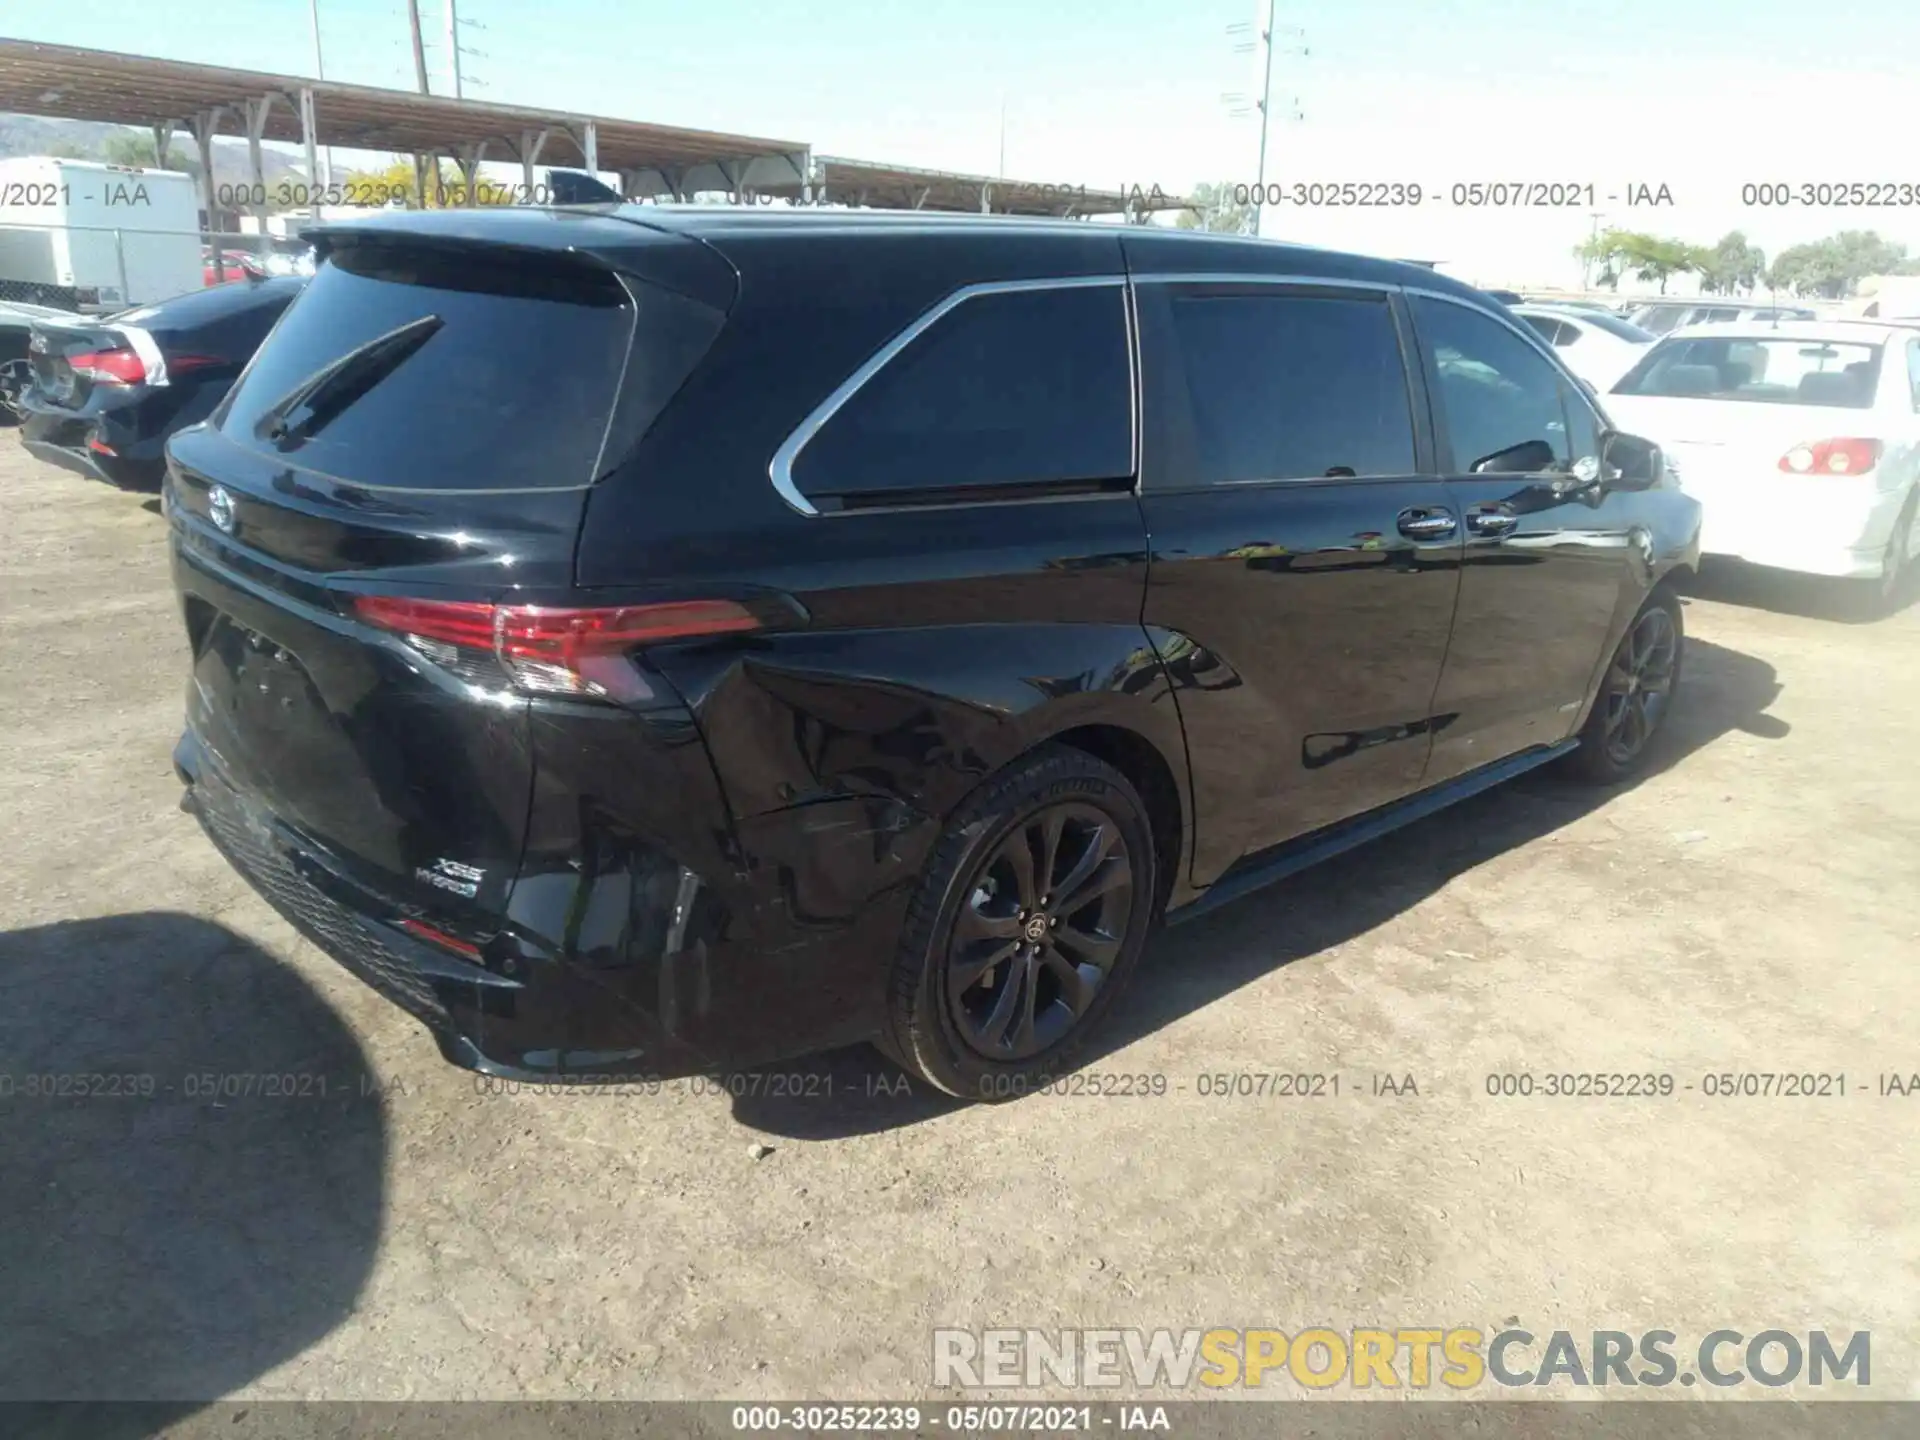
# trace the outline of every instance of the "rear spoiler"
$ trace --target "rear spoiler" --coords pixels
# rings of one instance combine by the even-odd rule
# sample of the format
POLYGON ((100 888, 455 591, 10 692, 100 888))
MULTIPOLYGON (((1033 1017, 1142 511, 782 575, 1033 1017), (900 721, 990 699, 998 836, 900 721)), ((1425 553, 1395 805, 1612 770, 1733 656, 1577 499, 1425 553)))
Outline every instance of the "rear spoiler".
POLYGON ((738 275, 732 264, 704 242, 646 222, 638 208, 595 202, 572 207, 487 206, 438 210, 368 210, 351 218, 303 227, 299 238, 313 245, 316 267, 338 248, 355 245, 390 246, 456 253, 515 256, 535 265, 607 271, 630 276, 677 293, 725 314, 731 309, 738 292, 738 275))
POLYGON ((623 203, 623 196, 593 176, 583 172, 553 170, 548 173, 550 204, 557 206, 616 204, 623 203))

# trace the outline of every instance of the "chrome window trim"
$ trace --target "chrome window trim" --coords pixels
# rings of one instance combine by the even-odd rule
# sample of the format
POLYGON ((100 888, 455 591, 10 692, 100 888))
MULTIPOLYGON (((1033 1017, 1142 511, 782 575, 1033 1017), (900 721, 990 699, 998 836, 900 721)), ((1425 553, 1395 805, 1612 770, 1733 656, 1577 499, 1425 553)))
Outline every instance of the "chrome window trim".
POLYGON ((1388 294, 1405 288, 1395 283, 1302 274, 1211 272, 1179 272, 1169 273, 1138 274, 1131 278, 1136 285, 1157 284, 1235 284, 1303 286, 1355 290, 1388 294))
POLYGON ((953 291, 906 326, 841 382, 783 441, 769 463, 769 476, 774 489, 790 508, 813 519, 823 515, 797 488, 791 470, 804 448, 850 399, 924 332, 960 305, 981 296, 1063 289, 1106 287, 1121 289, 1125 342, 1128 348, 1130 449, 1137 485, 1140 438, 1137 347, 1131 303, 1125 293, 1127 276, 1111 275, 1053 277, 1024 280, 979 282, 953 291))

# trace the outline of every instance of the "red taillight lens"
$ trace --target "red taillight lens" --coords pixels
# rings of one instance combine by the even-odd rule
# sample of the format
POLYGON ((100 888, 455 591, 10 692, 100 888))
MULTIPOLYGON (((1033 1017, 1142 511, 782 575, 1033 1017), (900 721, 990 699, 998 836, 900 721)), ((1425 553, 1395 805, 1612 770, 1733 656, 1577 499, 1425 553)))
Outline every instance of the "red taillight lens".
POLYGON ((74 374, 100 384, 131 385, 144 384, 147 378, 144 364, 130 348, 80 353, 70 357, 69 364, 74 374))
POLYGON ((1879 461, 1883 448, 1880 440, 1863 438, 1833 438, 1799 445, 1788 451, 1779 462, 1779 470, 1794 474, 1858 475, 1872 470, 1879 461))
POLYGON ((760 620, 739 604, 724 600, 703 600, 620 607, 558 608, 433 601, 383 596, 357 596, 353 602, 354 613, 364 621, 416 640, 491 651, 523 690, 553 694, 596 695, 627 698, 644 692, 624 658, 628 651, 648 643, 759 629, 760 620))
POLYGON ((170 374, 176 374, 223 365, 229 363, 220 357, 194 354, 167 356, 166 367, 170 374))
POLYGON ((483 959, 479 948, 426 923, 409 917, 400 919, 399 924, 400 928, 438 947, 445 949, 477 963, 483 959))

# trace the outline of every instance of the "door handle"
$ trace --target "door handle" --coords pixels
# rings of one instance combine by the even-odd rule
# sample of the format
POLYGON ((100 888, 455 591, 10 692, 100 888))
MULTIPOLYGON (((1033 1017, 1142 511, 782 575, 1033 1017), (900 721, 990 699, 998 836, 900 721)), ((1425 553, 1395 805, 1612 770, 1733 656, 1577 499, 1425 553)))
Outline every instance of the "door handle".
POLYGON ((1519 517, 1502 505, 1495 504, 1476 507, 1468 512, 1467 521, 1469 528, 1474 534, 1482 536, 1501 536, 1511 533, 1519 525, 1519 517))
POLYGON ((1443 509, 1428 509, 1415 507, 1401 511, 1397 522, 1400 533, 1409 538, 1419 540, 1441 539, 1453 534, 1457 527, 1457 522, 1451 513, 1443 509))

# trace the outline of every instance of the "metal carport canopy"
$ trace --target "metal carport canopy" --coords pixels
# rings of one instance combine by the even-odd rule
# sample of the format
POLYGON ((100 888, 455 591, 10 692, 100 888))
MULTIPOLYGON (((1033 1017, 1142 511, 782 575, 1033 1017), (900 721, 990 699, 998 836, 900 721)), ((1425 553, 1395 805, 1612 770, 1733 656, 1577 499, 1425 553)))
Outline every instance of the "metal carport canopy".
POLYGON ((0 112, 184 130, 198 137, 203 127, 252 139, 403 153, 452 155, 468 165, 487 160, 521 162, 529 171, 549 143, 564 138, 566 161, 620 174, 624 191, 631 196, 738 190, 796 181, 809 173, 809 150, 805 144, 524 107, 517 107, 73 47, 0 39, 0 112), (311 130, 303 126, 303 109, 311 118, 311 130))
POLYGON ((940 211, 1064 217, 1119 214, 1143 217, 1155 211, 1191 208, 1189 200, 1148 185, 1109 190, 1068 183, 1041 183, 876 163, 819 155, 806 182, 790 177, 778 183, 754 187, 758 192, 812 203, 940 211))

